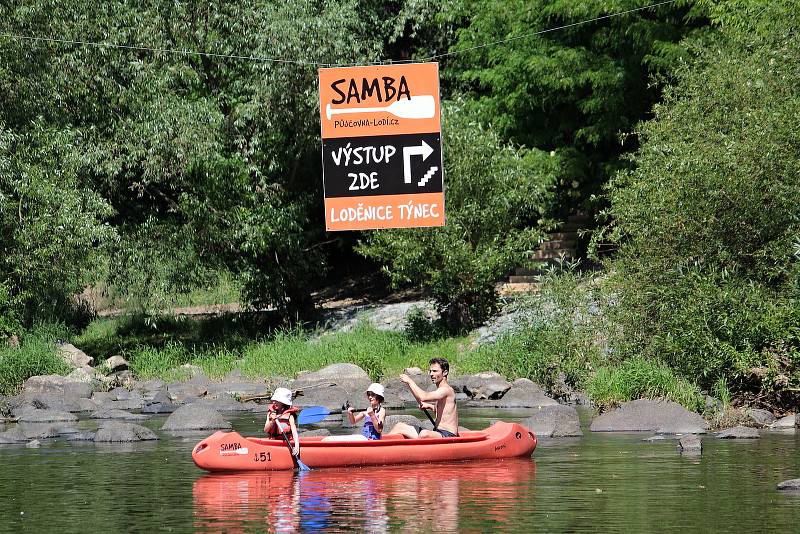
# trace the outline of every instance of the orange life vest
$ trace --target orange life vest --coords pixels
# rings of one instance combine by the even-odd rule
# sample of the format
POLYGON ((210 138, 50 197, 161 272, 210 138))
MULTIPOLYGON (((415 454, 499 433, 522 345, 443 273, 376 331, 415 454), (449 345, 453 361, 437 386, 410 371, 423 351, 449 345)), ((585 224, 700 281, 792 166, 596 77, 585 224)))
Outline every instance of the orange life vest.
POLYGON ((290 417, 301 410, 297 407, 290 407, 280 414, 278 416, 275 422, 275 424, 270 427, 267 433, 268 436, 274 438, 281 438, 282 435, 281 426, 285 432, 289 430, 289 423, 290 417))

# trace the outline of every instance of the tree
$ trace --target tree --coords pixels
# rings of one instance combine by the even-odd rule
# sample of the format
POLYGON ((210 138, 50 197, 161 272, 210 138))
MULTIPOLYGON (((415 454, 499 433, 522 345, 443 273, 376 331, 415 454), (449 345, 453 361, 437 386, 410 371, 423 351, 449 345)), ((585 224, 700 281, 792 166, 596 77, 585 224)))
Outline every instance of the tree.
POLYGON ((462 12, 455 11, 455 17, 468 15, 469 24, 458 32, 458 40, 450 49, 448 80, 456 90, 467 92, 480 120, 497 130, 502 139, 548 151, 556 150, 562 162, 558 177, 561 210, 572 210, 600 188, 614 172, 625 164, 620 155, 636 148, 635 138, 628 137, 623 145, 619 136, 630 131, 637 122, 647 117, 654 103, 659 100, 661 84, 653 82, 653 75, 676 63, 686 52, 677 42, 706 23, 688 2, 679 2, 584 24, 579 22, 649 5, 645 0, 596 0, 577 2, 566 0, 514 0, 510 2, 477 0, 464 2, 462 12), (552 28, 561 29, 536 35, 531 34, 552 28))
POLYGON ((446 226, 441 228, 370 231, 360 246, 361 253, 384 263, 394 283, 412 283, 426 288, 435 299, 443 318, 452 329, 469 328, 481 323, 494 311, 497 300, 495 285, 498 278, 523 259, 525 252, 531 251, 542 234, 537 229, 519 229, 520 221, 537 218, 548 209, 554 177, 560 161, 554 154, 505 145, 493 130, 482 126, 466 112, 464 101, 451 101, 444 104, 443 147, 446 185, 446 226))
POLYGON ((738 20, 741 24, 726 26, 718 35, 688 42, 698 60, 675 71, 676 83, 667 91, 664 104, 655 107, 655 118, 636 129, 643 144, 631 159, 636 168, 619 174, 609 185, 609 223, 600 239, 609 239, 620 247, 610 264, 609 289, 619 303, 610 310, 622 328, 618 344, 620 358, 641 355, 662 360, 708 389, 722 379, 740 392, 785 403, 791 398, 790 389, 800 384, 800 235, 800 150, 800 100, 800 41, 794 29, 799 21, 792 2, 771 3, 756 17, 731 1, 722 20, 738 20))

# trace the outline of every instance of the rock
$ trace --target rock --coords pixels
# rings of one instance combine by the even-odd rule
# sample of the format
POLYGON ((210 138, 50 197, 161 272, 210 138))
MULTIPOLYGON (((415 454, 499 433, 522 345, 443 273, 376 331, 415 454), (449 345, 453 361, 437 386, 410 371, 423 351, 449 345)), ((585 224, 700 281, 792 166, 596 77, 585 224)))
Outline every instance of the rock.
POLYGON ((97 381, 101 380, 104 376, 97 369, 89 367, 81 367, 75 369, 65 377, 68 381, 85 383, 91 385, 97 381))
POLYGON ((680 438, 677 447, 679 452, 684 453, 693 453, 698 454, 702 452, 702 446, 701 441, 699 437, 695 435, 688 435, 680 438))
POLYGON ((52 423, 20 423, 19 426, 27 439, 48 439, 57 437, 61 434, 60 427, 52 423))
POLYGON ((344 403, 349 401, 354 406, 365 399, 365 391, 372 381, 367 373, 357 365, 350 363, 340 363, 330 365, 318 371, 301 373, 291 384, 290 389, 299 390, 304 394, 296 399, 295 403, 299 406, 321 405, 333 409, 340 408, 344 403))
POLYGON ((95 437, 95 432, 82 432, 71 435, 67 437, 67 441, 94 441, 95 437))
POLYGON ((627 402, 617 409, 603 414, 594 419, 589 430, 598 432, 652 431, 665 434, 684 434, 705 433, 709 427, 708 423, 697 413, 690 412, 675 402, 663 400, 641 399, 627 402))
POLYGON ((29 377, 24 383, 23 388, 23 392, 27 394, 42 394, 74 398, 90 398, 92 395, 92 388, 90 384, 86 382, 74 381, 70 380, 66 377, 58 375, 44 375, 29 377))
POLYGON ((74 415, 68 412, 45 409, 38 409, 31 407, 26 407, 19 411, 17 416, 20 422, 40 423, 47 422, 75 422, 79 419, 74 415))
POLYGON ((357 406, 360 398, 343 387, 336 385, 324 385, 326 386, 304 390, 304 394, 294 399, 294 405, 300 407, 316 406, 317 405, 326 407, 332 410, 339 409, 347 402, 352 400, 352 405, 357 406))
POLYGON ((220 413, 211 408, 203 406, 190 404, 181 407, 174 411, 167 419, 162 427, 162 430, 170 431, 193 430, 228 430, 232 428, 231 423, 225 420, 220 413))
POLYGON ((504 396, 507 391, 511 388, 511 384, 503 377, 495 372, 487 371, 478 374, 466 376, 462 378, 463 392, 475 400, 490 399, 498 399, 504 396))
POLYGON ((90 414, 90 418, 95 419, 110 419, 133 420, 143 420, 148 418, 144 415, 134 414, 123 410, 113 409, 106 409, 102 408, 90 414))
POLYGON ((226 395, 219 398, 200 398, 191 404, 206 406, 223 413, 233 413, 246 411, 250 411, 250 406, 237 401, 231 397, 226 395))
POLYGON ((141 409, 141 413, 146 414, 152 414, 171 413, 175 411, 178 406, 172 402, 165 388, 162 388, 155 393, 150 401, 146 402, 144 406, 141 409))
POLYGON ((157 440, 158 438, 153 431, 140 425, 129 423, 115 421, 106 424, 99 428, 94 437, 94 442, 112 442, 116 443, 125 442, 131 442, 149 440, 157 440))
POLYGON ((578 414, 574 407, 555 404, 541 407, 535 414, 520 423, 533 432, 537 438, 544 437, 551 437, 555 438, 562 437, 567 437, 582 436, 578 414))
POLYGON ((40 447, 40 443, 38 440, 34 439, 35 440, 32 440, 26 444, 26 448, 38 448, 40 447))
POLYGON ((800 478, 796 479, 787 480, 782 482, 777 485, 777 489, 781 491, 800 491, 800 478))
POLYGON ((423 421, 411 415, 387 415, 384 424, 384 433, 388 434, 397 423, 404 423, 413 426, 420 426, 423 428, 431 430, 434 426, 428 421, 423 421))
POLYGON ((91 366, 93 362, 93 358, 90 357, 70 343, 63 343, 58 346, 58 351, 61 357, 70 365, 75 368, 81 368, 91 366))
POLYGON ((756 426, 761 427, 766 427, 770 425, 776 421, 776 417, 770 412, 766 410, 762 409, 750 409, 746 411, 746 415, 756 426))
POLYGON ((28 439, 25 435, 21 428, 17 425, 15 427, 0 433, 0 444, 11 444, 20 443, 28 441, 28 439))
POLYGON ((781 430, 794 429, 796 425, 797 420, 795 415, 788 415, 770 424, 769 428, 772 430, 781 430))
POLYGON ((500 398, 496 400, 486 400, 481 405, 499 408, 532 408, 546 406, 554 406, 559 404, 557 401, 547 396, 540 386, 528 379, 524 378, 519 378, 512 383, 510 389, 500 398))
POLYGON ((129 364, 122 356, 118 355, 114 355, 107 359, 104 364, 109 373, 114 372, 128 370, 129 364))
MULTIPOLYGON (((393 378, 386 381, 385 386, 385 396, 384 405, 388 408, 400 408, 409 403, 416 403, 415 399, 408 386, 397 378, 393 378)), ((352 403, 355 408, 366 408, 367 400, 365 396, 362 402, 352 403)), ((431 384, 430 380, 426 378, 427 382, 423 388, 427 390, 431 384)))
POLYGON ((717 437, 721 439, 756 439, 760 438, 758 430, 754 428, 742 426, 737 426, 717 433, 717 437))
POLYGON ((206 395, 208 390, 209 380, 203 375, 198 375, 188 381, 169 384, 167 388, 170 396, 173 401, 180 404, 190 402, 206 395))
POLYGON ((207 397, 214 398, 230 398, 235 395, 241 396, 258 394, 264 392, 267 388, 263 382, 247 381, 241 381, 237 382, 212 382, 208 384, 207 391, 207 397))

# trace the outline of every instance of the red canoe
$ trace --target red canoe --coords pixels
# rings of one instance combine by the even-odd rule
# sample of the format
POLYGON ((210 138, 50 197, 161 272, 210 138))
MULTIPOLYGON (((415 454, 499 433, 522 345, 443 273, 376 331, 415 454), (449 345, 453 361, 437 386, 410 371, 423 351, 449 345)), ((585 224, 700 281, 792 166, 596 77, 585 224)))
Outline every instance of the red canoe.
MULTIPOLYGON (((535 435, 523 426, 513 423, 498 422, 484 431, 463 431, 459 437, 434 439, 407 439, 398 435, 386 435, 381 440, 367 441, 323 441, 322 437, 300 438, 301 448, 300 456, 303 463, 312 468, 403 464, 482 459, 493 459, 530 456, 535 449, 537 441, 535 435)), ((219 431, 198 443, 192 451, 192 459, 199 468, 211 471, 286 470, 294 468, 293 460, 286 445, 283 441, 252 437, 244 437, 236 432, 223 432, 219 431)))

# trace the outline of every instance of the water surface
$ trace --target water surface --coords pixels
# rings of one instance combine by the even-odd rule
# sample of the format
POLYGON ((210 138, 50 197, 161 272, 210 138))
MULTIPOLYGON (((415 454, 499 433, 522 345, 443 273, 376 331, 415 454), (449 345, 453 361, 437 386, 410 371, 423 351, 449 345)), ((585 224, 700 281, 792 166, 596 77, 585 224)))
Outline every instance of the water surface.
MULTIPOLYGON (((228 474, 207 474, 193 466, 189 453, 204 434, 179 437, 160 434, 161 441, 131 445, 102 445, 90 443, 44 442, 39 449, 0 445, 0 532, 288 532, 292 531, 441 532, 529 531, 544 532, 754 532, 767 531, 796 532, 800 521, 800 496, 778 492, 775 487, 780 481, 800 477, 800 437, 792 433, 763 433, 760 440, 732 441, 704 437, 702 456, 680 456, 674 438, 653 442, 641 441, 648 434, 586 434, 584 438, 540 442, 532 459, 374 468, 319 470, 301 474, 287 472, 228 474)), ((462 410, 462 423, 469 428, 484 428, 491 419, 518 420, 522 413, 490 410, 462 410)), ((249 416, 235 420, 236 429, 254 435, 262 423, 249 416)), ((158 430, 163 418, 146 423, 158 430)))

